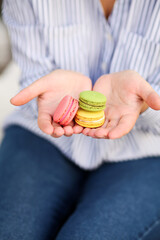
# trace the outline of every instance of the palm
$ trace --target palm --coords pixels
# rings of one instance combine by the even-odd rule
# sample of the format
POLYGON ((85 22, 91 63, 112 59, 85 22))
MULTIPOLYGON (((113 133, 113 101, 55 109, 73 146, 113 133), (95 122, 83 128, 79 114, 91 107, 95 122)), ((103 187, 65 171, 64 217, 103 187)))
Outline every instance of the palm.
POLYGON ((73 121, 69 126, 63 127, 58 124, 53 122, 53 114, 58 104, 63 97, 68 94, 78 99, 80 92, 87 90, 92 90, 91 80, 82 74, 71 71, 60 70, 56 70, 38 80, 23 90, 11 99, 11 103, 18 106, 25 104, 37 96, 38 104, 38 125, 42 131, 55 137, 59 137, 63 135, 69 136, 75 133, 83 133, 90 136, 100 138, 118 138, 128 133, 133 127, 142 109, 144 101, 152 108, 156 110, 160 110, 160 98, 156 92, 151 87, 138 73, 131 71, 126 71, 114 74, 106 75, 99 78, 94 86, 93 90, 103 93, 107 98, 107 103, 105 112, 106 116, 106 120, 103 126, 97 129, 83 129, 81 126, 75 125, 73 121))
MULTIPOLYGON (((141 111, 144 102, 142 98, 140 93, 141 81, 142 78, 137 74, 137 75, 130 71, 125 72, 107 75, 105 75, 98 79, 94 86, 93 90, 103 93, 107 98, 107 102, 105 112, 106 118, 105 122, 103 126, 97 129, 83 129, 83 133, 92 137, 103 138, 109 138, 113 139, 115 138, 119 138, 128 133, 133 127, 141 111)), ((147 86, 147 90, 149 86, 146 81, 147 86)))
MULTIPOLYGON (((79 92, 86 90, 91 90, 91 80, 87 77, 79 73, 74 72, 70 71, 60 70, 56 70, 47 75, 40 79, 35 82, 27 88, 23 90, 17 95, 19 105, 23 104, 29 101, 35 97, 37 97, 38 105, 38 125, 42 131, 55 137, 59 137, 63 135, 69 136, 73 134, 74 123, 72 122, 69 126, 63 127, 53 121, 53 115, 58 104, 62 98, 66 95, 70 95, 77 99, 79 98, 79 92)), ((83 128, 77 126, 77 132, 81 132, 83 128)))

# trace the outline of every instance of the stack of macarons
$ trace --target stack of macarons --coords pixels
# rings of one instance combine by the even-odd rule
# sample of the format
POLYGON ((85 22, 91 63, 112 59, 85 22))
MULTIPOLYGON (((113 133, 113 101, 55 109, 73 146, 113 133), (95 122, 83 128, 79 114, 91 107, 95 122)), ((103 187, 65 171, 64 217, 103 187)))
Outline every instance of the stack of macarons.
POLYGON ((75 122, 80 125, 84 127, 91 128, 95 128, 99 127, 103 125, 105 120, 105 115, 104 110, 106 106, 106 97, 102 94, 98 92, 92 91, 85 91, 80 93, 79 102, 79 108, 76 114, 75 118, 75 122))
POLYGON ((53 118, 54 122, 61 124, 59 125, 67 126, 74 118, 75 116, 75 121, 78 125, 89 128, 96 128, 102 126, 105 120, 105 115, 104 110, 106 106, 106 97, 102 94, 98 92, 92 91, 84 91, 80 93, 79 102, 71 96, 65 96, 61 101, 55 111, 53 118))

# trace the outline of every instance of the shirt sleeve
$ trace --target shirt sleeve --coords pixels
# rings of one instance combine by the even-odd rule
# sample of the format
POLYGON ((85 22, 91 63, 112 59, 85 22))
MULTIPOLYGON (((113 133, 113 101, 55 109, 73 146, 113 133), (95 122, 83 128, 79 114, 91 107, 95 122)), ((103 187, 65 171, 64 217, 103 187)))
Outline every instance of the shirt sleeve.
MULTIPOLYGON (((140 74, 152 87, 160 96, 160 16, 160 1, 152 0, 154 1, 143 1, 131 0, 130 3, 130 10, 128 13, 128 17, 123 28, 121 30, 118 41, 117 46, 115 50, 112 62, 111 67, 112 72, 116 72, 121 71, 128 69, 134 70, 140 74), (139 9, 139 11, 135 11, 135 9, 139 9)), ((148 108, 145 112, 140 115, 134 127, 140 131, 147 131, 154 132, 160 134, 160 111, 158 111, 148 108)))
MULTIPOLYGON (((12 50, 12 54, 13 58, 20 68, 21 72, 20 82, 20 90, 26 87, 36 80, 54 70, 59 68, 55 62, 54 58, 53 37, 55 37, 51 33, 51 29, 46 23, 49 14, 43 12, 43 4, 39 4, 35 5, 33 1, 27 0, 22 1, 14 0, 12 1, 4 0, 3 5, 2 11, 3 15, 3 19, 8 29, 11 41, 12 50)), ((35 99, 20 108, 31 108, 33 112, 37 114, 37 103, 35 99)), ((50 8, 48 5, 46 7, 50 8)))
MULTIPOLYGON (((20 88, 24 88, 36 80, 54 70, 58 68, 80 72, 89 77, 89 67, 88 48, 90 45, 89 33, 88 32, 90 28, 86 27, 86 11, 86 0, 69 1, 65 3, 67 1, 53 0, 22 0, 24 1, 16 0, 3 0, 3 18, 7 26, 11 39, 13 58, 18 64, 21 70, 20 88)), ((31 106, 31 109, 37 106, 35 99, 20 108, 31 106)))
POLYGON ((36 79, 40 77, 57 68, 58 68, 54 60, 54 50, 53 46, 54 42, 54 37, 51 32, 49 27, 46 23, 48 15, 36 8, 36 7, 43 8, 42 4, 33 5, 32 1, 12 1, 4 0, 3 7, 3 19, 7 26, 10 35, 12 48, 12 52, 14 60, 18 63, 22 72, 20 84, 21 84, 21 87, 25 87, 36 79), (42 21, 44 17, 44 22, 42 21))

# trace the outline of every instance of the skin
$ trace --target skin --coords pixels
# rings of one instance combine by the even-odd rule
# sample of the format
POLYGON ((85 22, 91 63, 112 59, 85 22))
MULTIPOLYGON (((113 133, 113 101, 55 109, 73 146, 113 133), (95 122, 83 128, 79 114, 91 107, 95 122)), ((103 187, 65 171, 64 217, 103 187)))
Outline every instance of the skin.
POLYGON ((107 98, 106 111, 105 109, 106 121, 102 127, 95 129, 84 128, 77 125, 72 121, 69 126, 63 127, 53 121, 53 114, 61 99, 66 95, 70 95, 77 99, 78 99, 81 91, 92 90, 91 80, 87 77, 79 73, 71 71, 61 70, 56 70, 36 81, 26 88, 21 91, 14 97, 10 100, 13 105, 19 106, 25 104, 37 96, 38 110, 38 124, 40 129, 45 133, 55 137, 61 137, 62 135, 69 136, 80 133, 96 138, 105 138, 114 139, 119 138, 129 133, 134 126, 136 121, 140 114, 146 110, 148 106, 156 110, 160 110, 160 97, 144 79, 135 71, 125 71, 117 73, 105 75, 102 76, 98 79, 93 87, 93 90, 103 93, 107 98))
MULTIPOLYGON (((78 100, 79 96, 79 92, 87 90, 91 90, 92 86, 91 81, 88 77, 85 76, 80 73, 70 71, 60 70, 55 70, 49 74, 39 79, 26 88, 21 91, 14 97, 9 101, 14 105, 18 106, 26 104, 34 98, 37 97, 38 109, 38 125, 41 130, 45 133, 50 135, 54 137, 60 137, 63 135, 70 136, 74 133, 73 129, 74 123, 72 122, 67 126, 63 127, 53 121, 53 116, 54 112, 60 101, 65 95, 70 95, 78 100)), ((82 128, 77 127, 77 132, 81 132, 82 128)))
POLYGON ((150 107, 156 110, 160 110, 160 97, 152 88, 137 72, 128 70, 130 71, 125 71, 117 73, 106 75, 101 76, 96 82, 92 90, 103 93, 107 98, 107 102, 105 112, 106 120, 103 126, 99 128, 95 129, 87 129, 87 128, 83 130, 83 134, 93 137, 100 138, 106 138, 113 139, 120 138, 130 132, 134 126, 140 114, 144 112, 148 107, 150 107))
POLYGON ((105 18, 108 19, 108 18, 112 11, 115 1, 116 0, 100 0, 103 10, 105 18))

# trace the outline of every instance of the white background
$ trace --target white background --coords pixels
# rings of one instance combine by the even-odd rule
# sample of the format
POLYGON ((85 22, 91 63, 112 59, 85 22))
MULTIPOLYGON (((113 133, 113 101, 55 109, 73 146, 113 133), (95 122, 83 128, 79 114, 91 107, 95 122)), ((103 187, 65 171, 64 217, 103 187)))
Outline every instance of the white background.
POLYGON ((0 70, 3 65, 5 65, 6 66, 4 70, 0 73, 0 141, 1 141, 3 133, 2 128, 3 122, 5 121, 6 115, 7 117, 14 108, 15 107, 10 104, 10 98, 14 96, 18 91, 18 82, 20 75, 20 71, 18 67, 12 60, 10 61, 11 56, 10 53, 10 48, 9 39, 5 28, 1 21, 0 22, 0 70))

